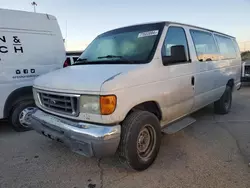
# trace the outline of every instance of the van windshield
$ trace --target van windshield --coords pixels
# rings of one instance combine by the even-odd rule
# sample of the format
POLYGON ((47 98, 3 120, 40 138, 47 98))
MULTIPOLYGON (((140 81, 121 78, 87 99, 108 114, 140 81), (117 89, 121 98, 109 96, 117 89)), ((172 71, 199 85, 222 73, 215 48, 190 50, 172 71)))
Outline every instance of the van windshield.
POLYGON ((75 65, 80 64, 92 64, 90 63, 98 64, 100 63, 105 64, 109 64, 117 63, 115 64, 136 63, 147 63, 151 61, 155 52, 157 46, 165 23, 157 23, 155 24, 148 24, 132 26, 113 30, 102 34, 95 38, 91 43, 84 51, 79 58, 75 63, 75 65))

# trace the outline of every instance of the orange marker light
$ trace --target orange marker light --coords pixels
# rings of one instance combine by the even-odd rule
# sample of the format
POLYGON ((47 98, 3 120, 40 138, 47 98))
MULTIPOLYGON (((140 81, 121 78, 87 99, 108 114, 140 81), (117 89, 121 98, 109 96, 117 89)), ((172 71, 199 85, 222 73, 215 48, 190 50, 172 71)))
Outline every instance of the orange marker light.
POLYGON ((112 114, 115 110, 117 102, 116 96, 114 95, 109 95, 105 96, 100 96, 100 110, 102 115, 108 115, 112 114))

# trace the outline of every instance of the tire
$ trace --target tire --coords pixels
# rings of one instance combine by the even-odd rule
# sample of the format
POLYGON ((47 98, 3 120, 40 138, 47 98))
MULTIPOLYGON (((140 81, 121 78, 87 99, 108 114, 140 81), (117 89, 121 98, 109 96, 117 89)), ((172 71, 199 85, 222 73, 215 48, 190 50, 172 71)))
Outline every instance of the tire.
POLYGON ((35 104, 33 100, 29 99, 31 100, 22 100, 16 103, 12 109, 12 110, 9 117, 9 122, 14 130, 18 132, 22 132, 31 130, 31 129, 28 125, 28 124, 21 123, 19 119, 20 119, 21 113, 23 114, 25 109, 30 111, 35 108, 35 104))
POLYGON ((224 93, 220 99, 214 103, 214 107, 215 113, 220 114, 226 114, 230 111, 232 103, 232 88, 230 86, 226 86, 225 92, 224 93))
POLYGON ((149 112, 145 111, 135 111, 128 115, 122 124, 122 128, 121 139, 120 144, 118 149, 119 155, 120 160, 125 164, 127 168, 136 170, 137 171, 141 171, 146 169, 153 163, 156 158, 159 151, 160 146, 161 142, 161 131, 159 121, 155 115, 149 112), (147 142, 148 148, 144 153, 145 156, 142 155, 143 146, 144 138, 152 138, 144 141, 147 142), (151 137, 144 137, 141 135, 151 135, 151 137), (139 149, 141 151, 141 155, 140 153, 139 149))

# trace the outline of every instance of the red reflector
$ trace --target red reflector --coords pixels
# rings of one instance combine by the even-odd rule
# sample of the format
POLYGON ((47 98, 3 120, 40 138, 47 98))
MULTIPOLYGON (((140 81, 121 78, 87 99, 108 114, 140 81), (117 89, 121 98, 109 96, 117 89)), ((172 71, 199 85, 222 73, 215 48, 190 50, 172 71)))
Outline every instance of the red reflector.
POLYGON ((68 61, 68 59, 66 59, 63 65, 63 69, 64 68, 70 65, 68 61))

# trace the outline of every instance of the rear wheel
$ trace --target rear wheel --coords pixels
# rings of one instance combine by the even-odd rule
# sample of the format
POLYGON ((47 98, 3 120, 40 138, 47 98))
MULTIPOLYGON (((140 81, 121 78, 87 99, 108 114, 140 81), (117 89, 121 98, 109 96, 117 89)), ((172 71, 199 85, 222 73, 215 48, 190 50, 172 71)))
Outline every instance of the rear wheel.
POLYGON ((220 99, 214 103, 214 105, 215 113, 222 114, 226 114, 230 111, 232 102, 232 88, 230 86, 226 86, 225 92, 224 93, 220 99))
POLYGON ((35 105, 33 100, 26 100, 22 101, 19 101, 13 108, 9 118, 9 122, 15 131, 20 132, 22 132, 27 131, 31 129, 30 126, 30 116, 34 109, 35 109, 35 105))
POLYGON ((125 165, 129 168, 140 171, 147 169, 154 161, 156 158, 160 147, 161 137, 161 133, 159 121, 155 115, 149 112, 143 111, 135 111, 126 118, 122 124, 122 132, 120 144, 119 149, 119 154, 120 158, 125 165))

